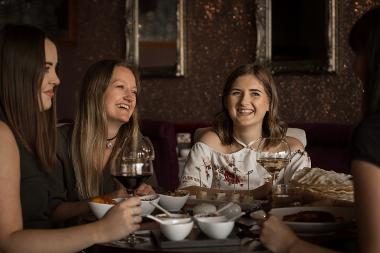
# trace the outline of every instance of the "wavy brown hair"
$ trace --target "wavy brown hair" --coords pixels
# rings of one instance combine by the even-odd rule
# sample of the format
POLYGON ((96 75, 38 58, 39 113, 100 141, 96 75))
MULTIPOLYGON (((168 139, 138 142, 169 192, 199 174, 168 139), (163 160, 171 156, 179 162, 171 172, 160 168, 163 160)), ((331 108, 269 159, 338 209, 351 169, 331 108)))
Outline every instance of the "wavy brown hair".
POLYGON ((278 111, 278 107, 279 101, 275 84, 271 74, 266 68, 260 65, 250 64, 245 64, 235 69, 228 77, 223 88, 222 99, 222 110, 216 115, 213 126, 214 130, 219 137, 223 145, 231 145, 233 142, 233 122, 228 112, 227 103, 227 98, 235 81, 240 77, 246 75, 253 75, 261 82, 264 87, 265 91, 269 98, 269 110, 264 117, 262 133, 264 137, 280 138, 285 136, 287 128, 286 124, 280 118, 278 111))
POLYGON ((368 114, 380 113, 380 5, 366 12, 363 16, 362 15, 352 28, 349 37, 349 43, 355 54, 363 54, 367 60, 366 65, 367 66, 365 75, 366 75, 364 86, 365 88, 364 98, 365 114, 370 115, 368 114))
MULTIPOLYGON (((79 96, 79 108, 76 114, 71 147, 71 152, 77 184, 77 188, 80 198, 86 199, 103 194, 101 186, 103 174, 103 159, 107 136, 107 117, 105 112, 104 97, 105 92, 110 82, 115 66, 122 66, 131 70, 135 77, 138 95, 140 91, 139 77, 135 68, 127 65, 122 61, 114 60, 102 60, 90 66, 85 75, 81 88, 79 96)), ((115 155, 114 151, 118 149, 127 142, 135 139, 139 132, 137 103, 135 109, 129 121, 119 129, 114 147, 109 159, 111 162, 115 155)))
POLYGON ((42 168, 47 169, 53 168, 56 157, 56 106, 55 99, 52 100, 52 106, 49 110, 41 111, 39 101, 41 101, 41 87, 45 71, 45 40, 47 38, 44 32, 37 28, 26 25, 6 24, 0 32, 0 113, 3 119, 9 126, 17 138, 27 150, 36 156, 42 168))

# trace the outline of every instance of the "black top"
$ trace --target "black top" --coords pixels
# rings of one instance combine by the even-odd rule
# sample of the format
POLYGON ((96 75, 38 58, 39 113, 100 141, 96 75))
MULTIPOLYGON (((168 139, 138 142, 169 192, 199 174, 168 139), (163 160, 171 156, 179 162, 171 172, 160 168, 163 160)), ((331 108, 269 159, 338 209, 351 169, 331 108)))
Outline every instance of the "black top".
POLYGON ((380 114, 376 114, 371 116, 370 116, 362 121, 355 130, 353 135, 352 148, 352 160, 360 160, 365 161, 371 163, 380 167, 380 114))
POLYGON ((59 192, 59 188, 56 188, 57 178, 53 175, 52 171, 44 170, 40 165, 35 155, 30 152, 24 147, 19 138, 15 135, 20 157, 20 196, 22 212, 23 226, 24 229, 35 228, 49 228, 53 227, 52 223, 48 219, 57 205, 64 200, 64 193, 59 192))
MULTIPOLYGON (((57 151, 58 161, 57 168, 60 174, 59 176, 61 179, 61 186, 66 192, 68 202, 69 201, 79 201, 79 196, 76 190, 76 182, 71 155, 70 148, 73 128, 73 124, 64 124, 58 128, 58 146, 57 151)), ((109 168, 106 168, 103 172, 101 195, 107 194, 112 192, 118 189, 118 185, 116 181, 111 176, 109 168)))

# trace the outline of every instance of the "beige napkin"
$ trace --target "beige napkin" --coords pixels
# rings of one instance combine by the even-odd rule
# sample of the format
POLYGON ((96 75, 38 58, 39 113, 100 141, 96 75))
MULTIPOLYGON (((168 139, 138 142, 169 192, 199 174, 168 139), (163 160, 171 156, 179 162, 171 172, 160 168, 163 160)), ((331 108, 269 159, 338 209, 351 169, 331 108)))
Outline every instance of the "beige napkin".
POLYGON ((328 200, 329 205, 348 205, 353 204, 354 200, 353 189, 353 183, 351 179, 351 175, 346 174, 342 173, 338 173, 334 171, 329 171, 318 168, 304 168, 304 169, 297 171, 291 179, 290 184, 300 186, 302 186, 311 199, 313 201, 328 200))

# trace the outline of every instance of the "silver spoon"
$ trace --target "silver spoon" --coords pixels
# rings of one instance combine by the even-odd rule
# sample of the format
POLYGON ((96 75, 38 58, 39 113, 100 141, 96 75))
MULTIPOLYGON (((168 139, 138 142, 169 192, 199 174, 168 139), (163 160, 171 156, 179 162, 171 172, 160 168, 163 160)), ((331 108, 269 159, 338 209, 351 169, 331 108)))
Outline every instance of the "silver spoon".
POLYGON ((151 219, 161 224, 165 224, 167 225, 174 224, 187 223, 182 220, 173 219, 167 220, 163 220, 149 214, 147 215, 146 216, 146 217, 151 219))
POLYGON ((241 212, 241 213, 237 215, 226 220, 227 221, 234 221, 245 214, 245 212, 241 212))
POLYGON ((230 207, 235 203, 232 202, 230 202, 224 206, 223 207, 219 209, 214 212, 215 214, 219 214, 223 211, 230 207))
POLYGON ((168 211, 156 203, 153 202, 149 202, 150 204, 164 212, 164 213, 170 217, 174 218, 176 217, 175 214, 173 214, 168 211))

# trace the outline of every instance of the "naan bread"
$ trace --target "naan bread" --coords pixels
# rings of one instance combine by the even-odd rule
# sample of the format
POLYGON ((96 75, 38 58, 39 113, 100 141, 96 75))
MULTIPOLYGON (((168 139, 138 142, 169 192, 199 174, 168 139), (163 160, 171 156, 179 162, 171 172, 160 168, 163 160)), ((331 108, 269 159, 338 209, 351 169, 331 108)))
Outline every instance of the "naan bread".
POLYGON ((334 172, 335 171, 328 171, 318 168, 304 168, 304 169, 297 171, 291 179, 290 184, 302 186, 306 192, 309 196, 311 200, 322 200, 326 199, 331 200, 337 200, 345 202, 353 203, 354 201, 352 176, 347 174, 334 172))

